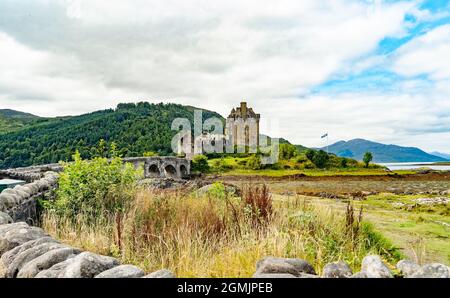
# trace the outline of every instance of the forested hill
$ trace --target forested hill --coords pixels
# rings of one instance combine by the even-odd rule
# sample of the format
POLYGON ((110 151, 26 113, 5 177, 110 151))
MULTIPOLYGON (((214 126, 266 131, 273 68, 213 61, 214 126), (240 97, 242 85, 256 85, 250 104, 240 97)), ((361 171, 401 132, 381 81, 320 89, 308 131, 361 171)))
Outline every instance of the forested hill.
MULTIPOLYGON (((176 132, 171 130, 172 120, 179 117, 187 118, 193 123, 193 112, 195 108, 176 104, 152 104, 145 102, 138 103, 119 104, 116 109, 109 109, 73 117, 48 119, 44 122, 28 125, 19 130, 4 134, 0 134, 0 168, 8 168, 58 162, 62 160, 69 160, 75 150, 79 150, 83 158, 90 158, 95 154, 95 150, 100 140, 104 139, 109 146, 114 141, 120 153, 124 156, 141 156, 144 152, 151 151, 157 152, 163 156, 171 153, 171 140, 176 132)), ((220 115, 214 112, 203 110, 203 118, 206 119, 213 116, 223 119, 220 115)))
POLYGON ((0 109, 0 134, 1 134, 21 129, 28 125, 32 123, 36 123, 46 119, 27 113, 25 113, 9 109, 0 109))

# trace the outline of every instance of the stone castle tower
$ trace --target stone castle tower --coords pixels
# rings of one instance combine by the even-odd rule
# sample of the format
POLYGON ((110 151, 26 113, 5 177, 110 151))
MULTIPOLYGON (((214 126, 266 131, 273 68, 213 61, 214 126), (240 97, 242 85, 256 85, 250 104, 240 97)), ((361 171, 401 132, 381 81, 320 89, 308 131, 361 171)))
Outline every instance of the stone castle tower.
POLYGON ((232 109, 230 115, 226 118, 225 135, 228 143, 231 141, 233 145, 239 147, 244 146, 253 147, 256 149, 259 145, 259 128, 260 114, 256 114, 253 109, 248 107, 246 102, 241 102, 239 107, 232 109))

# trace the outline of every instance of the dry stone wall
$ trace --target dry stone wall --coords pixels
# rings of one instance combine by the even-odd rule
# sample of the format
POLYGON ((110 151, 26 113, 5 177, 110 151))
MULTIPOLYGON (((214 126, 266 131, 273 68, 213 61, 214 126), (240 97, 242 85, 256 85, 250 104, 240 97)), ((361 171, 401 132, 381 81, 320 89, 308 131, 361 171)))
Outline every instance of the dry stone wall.
POLYGON ((18 177, 18 173, 15 177, 25 180, 24 177, 30 177, 35 175, 39 179, 23 185, 18 185, 13 188, 4 189, 0 194, 0 211, 10 216, 14 222, 19 221, 24 221, 33 224, 37 219, 37 209, 36 205, 37 198, 45 196, 49 192, 55 189, 57 185, 58 173, 50 171, 43 173, 39 172, 21 172, 22 176, 18 177))

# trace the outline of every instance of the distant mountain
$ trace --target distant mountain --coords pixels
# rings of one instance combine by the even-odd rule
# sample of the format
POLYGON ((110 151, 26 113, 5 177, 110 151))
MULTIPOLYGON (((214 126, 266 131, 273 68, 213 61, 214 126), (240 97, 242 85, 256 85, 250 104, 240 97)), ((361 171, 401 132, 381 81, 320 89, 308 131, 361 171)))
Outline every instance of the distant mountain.
POLYGON ((450 160, 450 154, 440 152, 436 152, 437 151, 429 153, 432 154, 432 155, 440 157, 445 159, 450 160))
POLYGON ((5 119, 14 119, 24 121, 28 121, 36 119, 41 117, 32 114, 18 111, 10 109, 0 109, 0 117, 4 118, 5 119))
MULTIPOLYGON (((355 139, 348 141, 340 141, 328 147, 329 152, 337 155, 341 157, 347 157, 361 160, 366 152, 370 152, 373 154, 374 162, 382 163, 395 162, 433 162, 446 161, 446 159, 438 156, 432 155, 414 147, 403 147, 395 145, 388 145, 374 142, 362 139, 355 139)), ((326 149, 326 147, 321 149, 326 149)))
POLYGON ((9 132, 21 129, 31 123, 40 119, 40 117, 31 114, 13 110, 9 109, 0 109, 0 134, 9 132))

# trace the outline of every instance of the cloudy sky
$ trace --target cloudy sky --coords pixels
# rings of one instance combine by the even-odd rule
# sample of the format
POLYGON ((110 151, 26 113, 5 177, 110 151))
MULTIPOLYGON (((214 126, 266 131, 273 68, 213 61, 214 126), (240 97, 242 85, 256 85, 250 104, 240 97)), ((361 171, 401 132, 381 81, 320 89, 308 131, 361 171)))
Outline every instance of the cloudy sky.
POLYGON ((11 108, 43 116, 72 115, 113 107, 120 102, 175 102, 215 110, 224 116, 244 98, 263 117, 263 132, 283 136, 292 142, 310 146, 323 146, 322 133, 329 132, 331 142, 361 137, 381 142, 420 147, 428 151, 450 152, 450 0, 381 1, 377 0, 309 0, 245 1, 137 0, 133 1, 111 0, 0 0, 0 108, 11 108))

